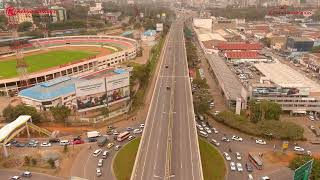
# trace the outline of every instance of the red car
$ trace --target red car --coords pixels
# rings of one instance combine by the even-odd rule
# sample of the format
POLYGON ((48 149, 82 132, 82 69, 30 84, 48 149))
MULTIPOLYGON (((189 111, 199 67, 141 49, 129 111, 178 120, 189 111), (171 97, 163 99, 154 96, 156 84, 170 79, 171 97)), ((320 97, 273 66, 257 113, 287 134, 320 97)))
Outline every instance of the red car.
POLYGON ((74 145, 79 144, 83 144, 85 142, 82 140, 75 140, 72 142, 74 145))

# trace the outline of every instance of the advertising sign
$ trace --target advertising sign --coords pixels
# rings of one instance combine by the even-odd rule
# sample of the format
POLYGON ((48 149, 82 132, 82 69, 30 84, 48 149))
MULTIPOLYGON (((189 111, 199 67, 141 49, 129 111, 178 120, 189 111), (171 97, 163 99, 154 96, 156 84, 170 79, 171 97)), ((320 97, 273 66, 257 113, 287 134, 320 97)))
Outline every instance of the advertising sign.
POLYGON ((156 26, 156 31, 163 31, 163 23, 157 23, 156 26))
POLYGON ((129 86, 129 74, 127 73, 125 73, 120 75, 109 77, 111 78, 106 78, 106 87, 107 91, 110 91, 121 88, 122 87, 129 86))
POLYGON ((117 101, 124 98, 129 97, 130 91, 130 90, 129 86, 126 87, 117 89, 111 90, 113 91, 108 91, 107 94, 108 103, 110 103, 116 101, 117 101))
POLYGON ((55 13, 55 11, 50 9, 18 9, 14 7, 10 6, 7 6, 5 10, 5 13, 7 17, 16 16, 18 14, 51 14, 55 13))
POLYGON ((90 110, 102 107, 107 106, 107 98, 105 86, 105 82, 104 77, 100 79, 86 80, 82 80, 78 82, 75 84, 76 88, 76 98, 78 110, 79 112, 84 111, 90 110))

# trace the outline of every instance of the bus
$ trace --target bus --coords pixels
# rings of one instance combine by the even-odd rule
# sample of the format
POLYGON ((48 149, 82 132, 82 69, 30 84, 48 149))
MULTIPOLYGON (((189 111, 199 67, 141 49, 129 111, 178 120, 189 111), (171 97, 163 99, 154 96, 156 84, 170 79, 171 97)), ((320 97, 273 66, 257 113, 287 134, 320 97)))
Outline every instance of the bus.
POLYGON ((120 133, 117 137, 117 141, 121 142, 122 141, 126 139, 130 136, 130 132, 126 131, 122 133, 120 133))
POLYGON ((262 170, 263 164, 262 160, 259 156, 251 154, 250 152, 248 155, 249 162, 250 161, 257 169, 262 170))

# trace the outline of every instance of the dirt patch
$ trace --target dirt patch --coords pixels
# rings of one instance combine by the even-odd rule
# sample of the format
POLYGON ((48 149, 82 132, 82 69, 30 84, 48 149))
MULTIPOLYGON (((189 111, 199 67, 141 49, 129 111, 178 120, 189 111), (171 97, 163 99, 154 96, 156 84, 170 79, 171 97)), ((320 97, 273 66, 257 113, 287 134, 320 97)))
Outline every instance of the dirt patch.
POLYGON ((142 51, 142 56, 140 57, 136 57, 135 62, 139 64, 146 64, 149 58, 150 53, 152 46, 144 45, 142 45, 143 53, 142 51))
POLYGON ((272 165, 276 164, 280 164, 284 166, 287 166, 292 159, 296 156, 295 154, 290 152, 285 154, 281 152, 268 152, 263 154, 263 159, 266 164, 272 164, 272 165))

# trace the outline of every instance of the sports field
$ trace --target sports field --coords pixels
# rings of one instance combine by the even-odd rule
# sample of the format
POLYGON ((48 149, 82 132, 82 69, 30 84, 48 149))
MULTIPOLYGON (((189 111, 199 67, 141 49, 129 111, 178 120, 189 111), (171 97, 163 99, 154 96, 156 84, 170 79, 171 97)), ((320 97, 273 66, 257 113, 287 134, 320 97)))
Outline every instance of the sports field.
MULTIPOLYGON (((99 52, 92 51, 74 50, 54 50, 49 52, 25 56, 24 58, 28 66, 28 73, 36 72, 42 70, 61 65, 77 61, 99 54, 99 52)), ((0 78, 7 78, 14 77, 18 75, 16 69, 16 59, 9 59, 11 60, 6 60, 0 61, 0 78)))

